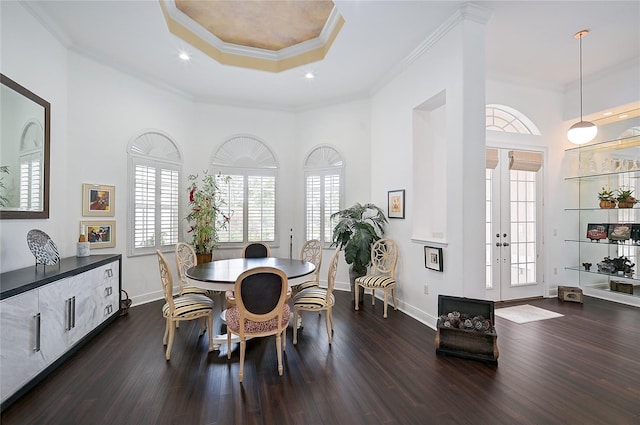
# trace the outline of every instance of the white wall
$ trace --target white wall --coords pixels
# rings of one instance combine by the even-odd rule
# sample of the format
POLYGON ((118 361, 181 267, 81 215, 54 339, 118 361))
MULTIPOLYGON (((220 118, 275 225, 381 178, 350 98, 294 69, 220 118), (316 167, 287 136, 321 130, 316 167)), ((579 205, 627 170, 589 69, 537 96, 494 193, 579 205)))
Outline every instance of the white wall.
POLYGON ((67 151, 68 130, 67 123, 67 98, 68 94, 67 73, 67 51, 17 2, 0 2, 0 65, 2 73, 47 101, 51 103, 51 148, 50 159, 53 170, 50 174, 50 185, 53 195, 50 204, 50 218, 46 220, 0 220, 0 273, 34 264, 35 260, 27 245, 26 238, 28 231, 35 228, 45 231, 57 245, 62 256, 75 255, 75 245, 71 251, 65 224, 69 196, 71 192, 66 190, 68 164, 67 151))

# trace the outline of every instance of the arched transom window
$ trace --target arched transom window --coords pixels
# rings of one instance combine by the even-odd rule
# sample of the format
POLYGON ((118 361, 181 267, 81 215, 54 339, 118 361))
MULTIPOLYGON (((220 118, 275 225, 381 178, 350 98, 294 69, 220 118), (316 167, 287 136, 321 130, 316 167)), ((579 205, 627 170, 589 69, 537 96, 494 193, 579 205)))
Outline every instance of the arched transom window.
POLYGON ((182 157, 175 142, 167 135, 159 131, 146 131, 132 140, 127 149, 129 161, 129 228, 128 252, 130 256, 155 253, 156 249, 167 250, 171 249, 178 242, 180 221, 179 210, 179 191, 182 157))
POLYGON ((276 180, 278 165, 272 152, 262 141, 252 136, 236 136, 226 141, 215 153, 212 160, 213 171, 218 175, 218 182, 224 202, 223 209, 227 209, 230 217, 226 227, 219 232, 219 240, 221 244, 236 245, 257 241, 266 242, 276 242, 276 180))
POLYGON ((523 134, 540 135, 540 132, 533 122, 517 110, 504 105, 492 104, 486 106, 486 130, 500 131, 523 134))
POLYGON ((305 181, 305 232, 306 240, 317 239, 327 247, 332 241, 332 231, 335 224, 330 221, 330 216, 341 209, 343 188, 343 171, 344 163, 340 154, 330 146, 321 146, 314 149, 307 157, 304 165, 305 181))

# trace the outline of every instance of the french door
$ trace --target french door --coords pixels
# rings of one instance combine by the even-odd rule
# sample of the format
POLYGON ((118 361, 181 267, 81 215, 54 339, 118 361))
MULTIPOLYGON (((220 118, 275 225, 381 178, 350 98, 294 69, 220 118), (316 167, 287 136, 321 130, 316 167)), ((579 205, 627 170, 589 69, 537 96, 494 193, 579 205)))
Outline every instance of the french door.
POLYGON ((504 301, 538 296, 542 296, 544 291, 541 255, 541 228, 542 196, 541 171, 543 154, 539 152, 492 148, 487 150, 486 189, 486 287, 487 297, 496 301, 504 301))

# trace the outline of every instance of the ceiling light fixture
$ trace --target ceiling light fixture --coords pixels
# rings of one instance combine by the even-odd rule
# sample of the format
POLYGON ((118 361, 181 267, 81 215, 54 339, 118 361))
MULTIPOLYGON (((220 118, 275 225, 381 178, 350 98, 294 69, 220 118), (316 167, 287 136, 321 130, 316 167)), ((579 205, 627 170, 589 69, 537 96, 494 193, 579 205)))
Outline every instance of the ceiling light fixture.
POLYGON ((190 55, 186 52, 185 51, 181 51, 178 56, 183 61, 189 61, 191 59, 190 55))
POLYGON ((574 38, 578 38, 580 41, 580 121, 571 126, 568 131, 567 136, 570 141, 575 144, 582 144, 587 143, 593 140, 597 134, 597 126, 591 122, 585 121, 583 119, 583 96, 582 85, 583 87, 582 78, 582 38, 588 34, 590 30, 582 30, 574 35, 574 38))
POLYGON ((309 72, 305 73, 305 78, 311 80, 311 79, 315 79, 315 74, 312 72, 309 72))

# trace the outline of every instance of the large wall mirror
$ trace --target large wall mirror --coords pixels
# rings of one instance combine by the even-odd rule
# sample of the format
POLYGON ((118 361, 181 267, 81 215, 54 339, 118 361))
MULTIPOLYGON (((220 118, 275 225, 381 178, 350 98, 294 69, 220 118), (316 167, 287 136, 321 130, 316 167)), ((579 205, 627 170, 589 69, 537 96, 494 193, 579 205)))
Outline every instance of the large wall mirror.
POLYGON ((38 96, 4 75, 0 75, 0 219, 36 219, 49 218, 50 132, 50 104, 38 96))

